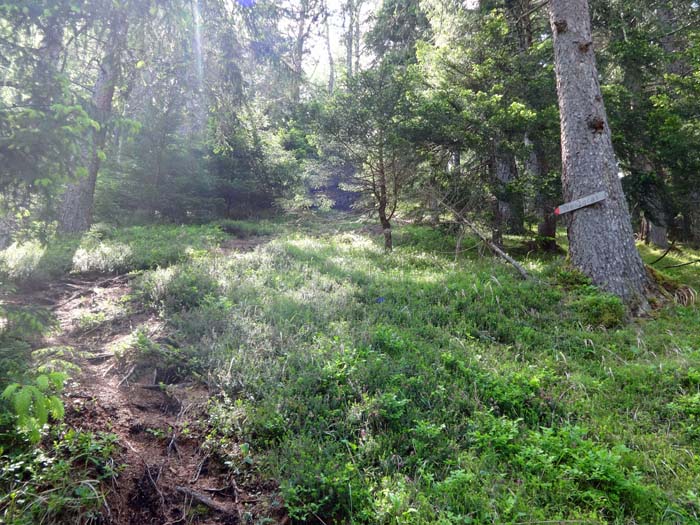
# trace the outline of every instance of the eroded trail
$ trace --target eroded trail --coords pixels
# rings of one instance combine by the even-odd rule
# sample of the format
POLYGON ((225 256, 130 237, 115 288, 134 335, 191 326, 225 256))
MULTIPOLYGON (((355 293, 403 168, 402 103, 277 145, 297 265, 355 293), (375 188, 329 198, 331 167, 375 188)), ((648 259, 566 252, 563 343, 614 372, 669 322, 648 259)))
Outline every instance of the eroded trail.
POLYGON ((44 343, 78 366, 65 391, 66 423, 75 429, 114 433, 117 437, 121 452, 115 460, 121 465, 119 475, 106 490, 105 522, 117 525, 191 523, 207 524, 256 522, 259 517, 267 517, 267 523, 283 523, 287 521, 275 496, 275 484, 253 483, 249 480, 238 480, 222 467, 205 445, 206 423, 206 403, 211 395, 206 386, 172 374, 172 365, 132 356, 139 334, 151 341, 169 345, 170 340, 163 324, 154 313, 138 309, 128 296, 131 290, 128 276, 116 277, 72 278, 53 283, 44 290, 23 294, 21 302, 51 309, 58 320, 57 330, 44 343))

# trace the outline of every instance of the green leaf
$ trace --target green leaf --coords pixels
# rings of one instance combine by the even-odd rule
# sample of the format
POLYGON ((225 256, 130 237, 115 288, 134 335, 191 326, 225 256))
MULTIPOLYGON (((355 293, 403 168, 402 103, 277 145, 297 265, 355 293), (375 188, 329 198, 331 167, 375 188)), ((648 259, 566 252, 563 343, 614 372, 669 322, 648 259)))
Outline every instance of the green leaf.
POLYGON ((9 400, 20 386, 19 384, 15 383, 8 385, 4 390, 0 396, 1 399, 9 400))
POLYGON ((62 400, 56 396, 52 396, 48 398, 49 405, 49 409, 52 417, 57 420, 63 419, 65 412, 64 406, 62 400))
POLYGON ((14 406, 15 412, 19 419, 24 420, 28 418, 29 416, 32 398, 32 394, 31 387, 25 387, 20 390, 17 393, 14 397, 14 406))
POLYGON ((136 65, 136 69, 143 69, 141 68, 145 67, 145 61, 141 60, 139 60, 136 65))
POLYGON ((43 374, 38 376, 35 380, 36 383, 39 388, 43 391, 44 391, 48 390, 49 386, 49 379, 45 374, 44 376, 43 374))
POLYGON ((54 388, 59 391, 63 389, 64 383, 68 377, 67 374, 60 372, 52 372, 47 375, 54 388))
POLYGON ((34 415, 38 422, 41 427, 48 422, 48 418, 47 399, 45 395, 40 391, 38 389, 34 389, 33 393, 34 395, 34 415))

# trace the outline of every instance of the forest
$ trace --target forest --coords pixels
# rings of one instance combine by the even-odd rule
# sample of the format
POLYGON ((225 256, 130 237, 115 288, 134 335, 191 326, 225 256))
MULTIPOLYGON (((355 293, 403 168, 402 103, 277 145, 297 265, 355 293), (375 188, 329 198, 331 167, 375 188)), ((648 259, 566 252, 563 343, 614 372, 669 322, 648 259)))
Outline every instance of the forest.
POLYGON ((700 129, 700 1, 677 0, 0 0, 0 524, 155 525, 193 524, 368 525, 486 524, 700 525, 700 129))

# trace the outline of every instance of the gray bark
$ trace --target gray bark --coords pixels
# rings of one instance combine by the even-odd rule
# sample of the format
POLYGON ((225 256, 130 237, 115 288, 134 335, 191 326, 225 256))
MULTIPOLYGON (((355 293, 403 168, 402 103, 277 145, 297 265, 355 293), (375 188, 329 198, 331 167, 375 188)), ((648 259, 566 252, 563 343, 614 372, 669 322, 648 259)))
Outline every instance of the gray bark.
MULTIPOLYGON (((556 204, 546 190, 540 189, 535 197, 535 204, 540 220, 538 224, 538 246, 542 249, 548 251, 554 251, 558 249, 556 241, 557 217, 554 213, 556 204)), ((540 148, 530 140, 526 134, 525 140, 525 144, 533 148, 527 162, 527 171, 536 179, 542 179, 549 173, 549 168, 545 156, 540 148)))
POLYGON ((354 27, 353 31, 354 45, 354 69, 356 73, 360 71, 361 41, 361 18, 362 0, 355 0, 354 27))
POLYGON ((93 119, 99 123, 99 129, 92 131, 92 138, 87 158, 87 174, 67 186, 63 194, 58 219, 58 233, 63 234, 72 234, 86 231, 90 228, 92 221, 95 188, 98 174, 101 164, 101 156, 107 140, 107 125, 112 111, 113 97, 120 74, 121 55, 126 42, 127 26, 122 14, 118 13, 112 22, 104 57, 100 64, 99 70, 92 97, 93 119))
POLYGON ((330 32, 328 19, 330 15, 328 8, 327 2, 324 1, 323 7, 324 13, 324 27, 326 44, 328 56, 329 71, 328 90, 329 94, 332 94, 335 88, 335 64, 331 44, 330 32))
POLYGON ((346 31, 345 34, 345 45, 346 55, 345 59, 346 71, 348 77, 353 77, 353 50, 354 40, 353 35, 355 24, 354 18, 355 16, 354 0, 347 0, 347 1, 344 7, 344 22, 346 31))
POLYGON ((386 169, 384 155, 384 148, 380 147, 379 151, 377 180, 376 185, 375 194, 378 200, 378 214, 383 231, 385 242, 385 251, 392 251, 393 247, 393 242, 391 225, 390 221, 392 213, 389 209, 389 198, 387 182, 386 169))
POLYGON ((647 309, 646 293, 651 283, 635 244, 626 200, 623 193, 598 77, 598 73, 592 43, 588 0, 551 0, 549 4, 550 20, 553 33, 558 97, 560 109, 563 169, 562 180, 565 200, 569 201, 600 191, 606 191, 609 197, 601 203, 575 211, 570 214, 568 231, 571 263, 603 289, 620 297, 634 309, 647 309))
POLYGON ((668 239, 668 228, 665 226, 656 224, 650 221, 649 226, 649 233, 648 238, 650 242, 654 245, 659 248, 664 249, 668 248, 669 244, 668 239))
POLYGON ((700 192, 696 191, 693 191, 688 198, 686 205, 688 211, 685 215, 685 227, 687 236, 693 246, 700 246, 700 192))

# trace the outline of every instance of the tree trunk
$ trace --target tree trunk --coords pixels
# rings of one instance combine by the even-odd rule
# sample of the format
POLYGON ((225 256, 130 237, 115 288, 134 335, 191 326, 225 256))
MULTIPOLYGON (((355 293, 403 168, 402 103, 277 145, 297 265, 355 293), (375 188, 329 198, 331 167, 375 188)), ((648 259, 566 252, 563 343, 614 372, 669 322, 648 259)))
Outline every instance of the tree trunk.
POLYGON ((306 1, 301 1, 301 8, 297 22, 297 30, 292 52, 292 62, 293 68, 291 90, 291 98, 293 103, 298 103, 300 99, 300 90, 303 74, 303 59, 307 30, 306 26, 308 11, 308 5, 306 1))
POLYGON ((354 17, 354 28, 353 32, 354 44, 354 70, 357 74, 360 70, 361 44, 361 18, 362 0, 355 0, 354 3, 355 10, 354 17))
POLYGON ((668 239, 668 228, 665 226, 656 224, 650 221, 649 226, 649 239, 651 243, 655 246, 659 248, 664 249, 668 248, 669 244, 668 239))
POLYGON ((344 7, 344 24, 346 24, 345 41, 346 55, 345 59, 346 65, 346 72, 349 79, 353 76, 353 50, 354 40, 353 33, 355 25, 354 18, 355 15, 354 0, 347 0, 347 1, 344 7))
POLYGON ((623 193, 598 77, 592 42, 588 0, 550 0, 549 5, 551 25, 554 37, 555 64, 560 112, 563 168, 562 179, 564 196, 567 201, 580 198, 599 191, 606 191, 609 196, 602 202, 570 213, 568 231, 571 263, 603 289, 618 296, 634 309, 646 309, 648 305, 645 295, 651 284, 649 277, 635 245, 626 199, 623 193))
MULTIPOLYGON (((379 169, 377 174, 378 176, 377 186, 375 193, 378 198, 378 213, 384 236, 385 242, 385 250, 388 252, 392 251, 393 247, 392 233, 390 219, 388 212, 389 201, 386 172, 384 158, 384 148, 380 146, 378 160, 379 169)), ((381 141, 384 138, 382 134, 381 141)))
POLYGON ((87 174, 67 186, 63 195, 58 218, 58 232, 62 234, 72 234, 86 231, 91 227, 92 219, 95 187, 107 137, 107 126, 112 110, 113 97, 120 74, 120 66, 121 56, 126 40, 127 28, 126 21, 122 13, 118 13, 112 24, 105 52, 96 81, 92 97, 93 118, 99 125, 99 129, 93 130, 87 166, 87 174))
POLYGON ((328 86, 328 93, 332 95, 335 87, 335 64, 331 44, 330 32, 328 19, 330 15, 328 8, 327 2, 324 1, 323 7, 324 15, 324 26, 326 45, 328 56, 329 73, 328 86))
POLYGON ((524 141, 527 146, 532 148, 531 152, 526 164, 526 169, 535 180, 539 181, 537 192, 535 199, 535 206, 541 221, 538 223, 537 244, 539 248, 545 251, 556 251, 558 248, 556 241, 557 217, 554 212, 557 204, 552 197, 543 180, 549 172, 549 165, 545 156, 539 143, 533 143, 526 133, 524 141))
POLYGON ((693 191, 688 198, 686 205, 688 212, 684 214, 686 235, 693 247, 700 247, 700 192, 696 191, 693 191))

